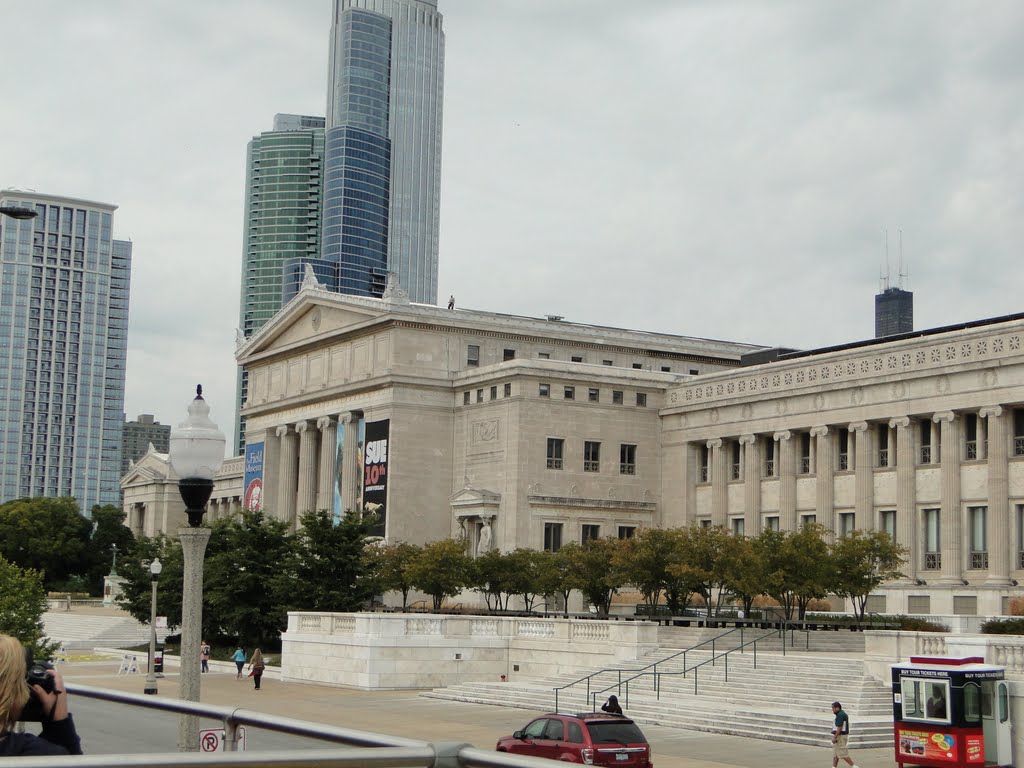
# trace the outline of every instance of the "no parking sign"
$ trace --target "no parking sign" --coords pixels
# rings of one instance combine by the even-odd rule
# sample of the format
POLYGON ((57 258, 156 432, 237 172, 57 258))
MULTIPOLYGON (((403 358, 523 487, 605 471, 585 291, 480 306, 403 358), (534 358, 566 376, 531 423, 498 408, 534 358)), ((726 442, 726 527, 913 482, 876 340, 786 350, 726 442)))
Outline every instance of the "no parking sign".
MULTIPOLYGON (((206 753, 212 752, 225 751, 225 728, 215 728, 200 730, 199 735, 199 747, 201 752, 206 753)), ((238 751, 245 751, 245 727, 239 726, 237 730, 238 741, 237 748, 238 751)))

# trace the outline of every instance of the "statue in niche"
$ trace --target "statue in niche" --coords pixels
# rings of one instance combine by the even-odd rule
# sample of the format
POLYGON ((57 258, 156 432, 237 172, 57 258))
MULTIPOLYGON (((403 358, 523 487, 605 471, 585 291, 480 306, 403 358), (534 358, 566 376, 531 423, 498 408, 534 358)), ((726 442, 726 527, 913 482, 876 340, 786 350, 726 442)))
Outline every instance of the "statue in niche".
POLYGON ((478 557, 490 550, 492 537, 491 522, 491 518, 485 516, 482 520, 482 524, 479 532, 476 551, 478 557))

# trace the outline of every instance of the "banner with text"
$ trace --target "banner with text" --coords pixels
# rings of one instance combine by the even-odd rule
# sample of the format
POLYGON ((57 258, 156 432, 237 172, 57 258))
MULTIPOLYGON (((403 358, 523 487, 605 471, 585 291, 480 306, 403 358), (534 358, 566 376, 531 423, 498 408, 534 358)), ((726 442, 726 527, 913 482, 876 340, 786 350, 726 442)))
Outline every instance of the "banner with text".
POLYGON ((247 511, 260 512, 263 508, 263 489, 264 443, 260 442, 246 445, 244 469, 244 485, 243 508, 247 511))
POLYGON ((363 445, 363 469, 362 510, 376 515, 379 519, 378 523, 370 533, 384 537, 386 517, 387 486, 389 459, 389 432, 390 420, 374 421, 365 424, 365 441, 363 445))

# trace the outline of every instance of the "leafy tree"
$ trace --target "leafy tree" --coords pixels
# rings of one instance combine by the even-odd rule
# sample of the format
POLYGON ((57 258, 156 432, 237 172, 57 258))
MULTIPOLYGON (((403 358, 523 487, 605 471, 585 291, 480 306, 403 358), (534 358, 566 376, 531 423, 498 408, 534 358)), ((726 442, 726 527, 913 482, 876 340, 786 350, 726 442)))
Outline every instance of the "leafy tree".
POLYGON ((725 585, 729 592, 740 600, 742 609, 746 616, 750 615, 754 599, 764 593, 765 583, 764 563, 759 549, 750 537, 736 536, 731 544, 728 561, 725 565, 725 585))
POLYGON ((832 589, 835 594, 852 599, 858 624, 863 621, 868 596, 883 582, 901 577, 908 550, 894 542, 887 532, 856 530, 849 535, 835 541, 831 549, 834 579, 832 589))
POLYGON ((706 527, 695 525, 682 529, 682 562, 669 566, 673 572, 686 579, 693 591, 704 598, 708 616, 718 613, 727 591, 728 572, 727 568, 731 561, 729 555, 735 539, 723 526, 706 527))
POLYGON ((567 616, 570 595, 572 591, 579 588, 582 583, 575 564, 582 558, 581 545, 575 542, 570 542, 555 552, 548 552, 550 563, 550 583, 548 587, 554 593, 559 594, 562 598, 562 604, 567 616))
POLYGON ((626 583, 625 576, 617 569, 615 555, 623 540, 608 538, 589 539, 574 555, 574 565, 578 579, 577 585, 587 601, 596 607, 601 614, 609 614, 612 596, 626 583))
POLYGON ((509 584, 509 591, 520 596, 526 611, 533 611, 538 595, 544 594, 542 580, 544 568, 544 553, 533 549, 519 548, 507 555, 510 579, 509 584))
POLYGON ((627 584, 637 589, 653 614, 671 577, 669 567, 678 560, 678 538, 671 530, 654 528, 641 528, 632 538, 624 539, 616 555, 616 567, 622 572, 627 584))
POLYGON ((833 580, 833 568, 823 526, 817 523, 802 525, 800 529, 789 533, 786 540, 786 554, 789 567, 791 588, 795 596, 799 619, 805 619, 807 607, 811 600, 826 597, 833 580))
POLYGON ((80 513, 76 500, 70 497, 56 498, 37 497, 18 499, 0 505, 0 555, 21 568, 38 570, 42 573, 46 590, 57 588, 73 576, 87 572, 90 561, 90 538, 92 523, 80 513))
POLYGON ((204 609, 204 628, 217 628, 247 645, 276 646, 287 623, 287 609, 295 599, 294 548, 295 537, 289 535, 289 525, 284 521, 266 517, 264 512, 244 512, 238 520, 222 519, 214 522, 205 562, 204 609))
MULTIPOLYGON (((535 551, 536 557, 534 579, 534 589, 538 595, 551 596, 561 594, 564 600, 563 605, 568 605, 568 590, 565 589, 566 577, 563 560, 559 557, 557 552, 543 551, 535 551)), ((549 611, 552 608, 546 605, 549 611)))
POLYGON ((331 511, 322 510, 303 514, 296 544, 295 579, 304 587, 292 593, 292 607, 302 609, 337 612, 356 611, 372 600, 377 588, 371 576, 366 550, 371 536, 370 531, 378 521, 373 515, 360 515, 347 510, 336 526, 331 511))
POLYGON ((90 542, 90 563, 87 577, 91 594, 102 595, 104 578, 110 571, 113 564, 115 545, 118 561, 132 559, 135 538, 131 530, 124 525, 126 514, 119 507, 112 505, 94 505, 91 516, 93 527, 90 542))
POLYGON ((489 610, 505 610, 514 585, 514 558, 507 555, 496 549, 486 551, 474 560, 470 578, 472 587, 482 594, 489 610))
POLYGON ((410 576, 411 567, 421 554, 423 548, 406 542, 397 542, 393 544, 377 544, 368 551, 372 571, 380 592, 397 591, 402 595, 402 609, 408 606, 408 594, 414 586, 410 576))
POLYGON ((764 580, 764 592, 774 598, 779 604, 787 621, 792 619, 795 607, 795 599, 791 586, 787 560, 788 554, 786 544, 787 534, 780 530, 764 529, 754 541, 755 551, 762 565, 764 580))
POLYGON ((46 659, 51 657, 59 644, 48 642, 44 633, 42 617, 47 608, 46 597, 41 574, 37 571, 20 568, 0 556, 0 632, 17 638, 23 645, 32 649, 35 657, 39 659, 46 659))
MULTIPOLYGON (((157 582, 158 588, 157 615, 167 617, 169 627, 181 626, 183 574, 183 553, 179 542, 160 533, 157 537, 140 537, 135 543, 132 556, 124 559, 119 558, 118 573, 124 580, 118 603, 132 616, 142 623, 148 624, 150 620, 152 578, 148 567, 154 558, 158 558, 163 568, 157 582)), ((212 638, 216 624, 212 622, 204 599, 203 631, 212 638)))
POLYGON ((434 610, 440 609, 445 598, 457 596, 469 584, 472 567, 471 560, 466 552, 466 541, 462 539, 443 539, 426 544, 407 569, 407 575, 412 586, 431 596, 434 610))

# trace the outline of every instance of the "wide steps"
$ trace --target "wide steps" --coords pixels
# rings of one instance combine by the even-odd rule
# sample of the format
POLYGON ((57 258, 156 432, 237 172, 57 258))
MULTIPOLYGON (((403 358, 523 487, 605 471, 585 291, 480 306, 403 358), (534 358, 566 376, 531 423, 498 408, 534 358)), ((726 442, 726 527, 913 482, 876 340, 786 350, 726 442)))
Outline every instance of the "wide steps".
MULTIPOLYGON (((128 647, 140 645, 148 642, 150 638, 150 626, 141 623, 126 613, 117 611, 106 614, 85 614, 61 611, 49 611, 43 614, 44 633, 51 641, 61 643, 66 650, 79 649, 89 649, 100 646, 107 647, 128 647)), ((166 634, 166 630, 158 630, 158 640, 162 641, 166 634)))

